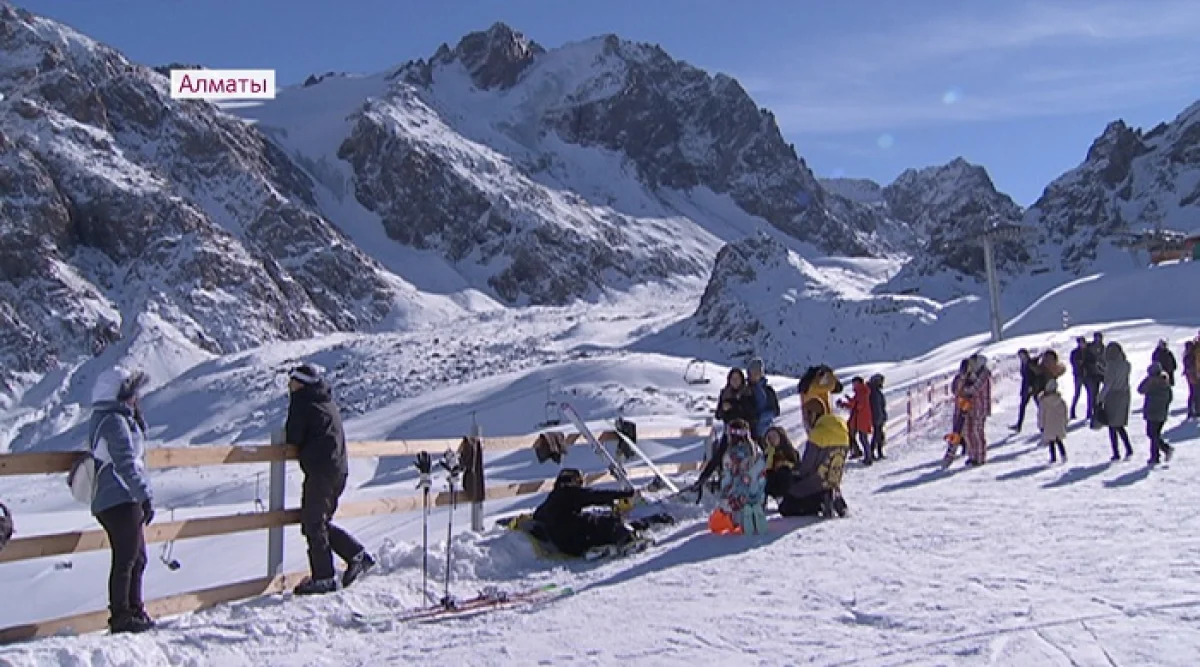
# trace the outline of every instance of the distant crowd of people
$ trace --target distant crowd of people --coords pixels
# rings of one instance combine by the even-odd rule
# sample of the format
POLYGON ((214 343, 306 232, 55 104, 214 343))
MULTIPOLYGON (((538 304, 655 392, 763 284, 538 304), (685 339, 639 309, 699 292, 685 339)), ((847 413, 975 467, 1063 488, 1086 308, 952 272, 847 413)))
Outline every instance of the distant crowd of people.
MULTIPOLYGON (((1069 406, 1059 391, 1058 380, 1068 372, 1055 351, 1048 350, 1035 357, 1025 349, 1018 351, 1021 368, 1021 387, 1017 422, 1010 428, 1017 433, 1022 430, 1028 405, 1031 401, 1038 407, 1038 423, 1042 442, 1050 449, 1050 461, 1066 460, 1065 442, 1070 420, 1077 419, 1077 408, 1081 396, 1085 399, 1085 418, 1093 430, 1107 428, 1114 461, 1131 458, 1134 450, 1127 430, 1132 404, 1133 386, 1131 382, 1132 368, 1121 345, 1114 341, 1105 342, 1103 334, 1097 331, 1091 341, 1079 336, 1069 358, 1074 384, 1074 392, 1069 406)), ((1173 390, 1179 370, 1188 387, 1186 419, 1200 419, 1200 334, 1185 343, 1180 364, 1167 340, 1159 340, 1145 375, 1135 388, 1143 398, 1142 410, 1150 452, 1148 463, 1152 465, 1172 456, 1174 448, 1162 437, 1174 396, 1173 390)))

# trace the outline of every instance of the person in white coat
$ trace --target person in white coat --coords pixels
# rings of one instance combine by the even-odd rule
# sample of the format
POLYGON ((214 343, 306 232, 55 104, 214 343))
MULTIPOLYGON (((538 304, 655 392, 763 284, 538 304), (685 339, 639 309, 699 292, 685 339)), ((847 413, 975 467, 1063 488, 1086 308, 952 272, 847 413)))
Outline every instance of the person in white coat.
POLYGON ((1038 425, 1041 431, 1041 444, 1049 447, 1050 463, 1055 463, 1060 456, 1064 464, 1067 460, 1067 455, 1065 449, 1065 442, 1068 426, 1068 408, 1065 400, 1058 391, 1057 381, 1051 377, 1046 383, 1045 388, 1038 403, 1038 425))

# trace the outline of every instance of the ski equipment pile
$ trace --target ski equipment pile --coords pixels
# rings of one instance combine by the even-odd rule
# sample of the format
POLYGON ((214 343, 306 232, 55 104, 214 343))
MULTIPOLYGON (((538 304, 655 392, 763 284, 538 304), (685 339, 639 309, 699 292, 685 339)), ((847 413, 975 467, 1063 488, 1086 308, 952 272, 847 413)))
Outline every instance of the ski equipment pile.
POLYGON ((565 402, 560 405, 560 412, 567 416, 579 433, 583 435, 595 452, 606 464, 610 473, 626 490, 632 490, 636 488, 630 480, 624 467, 609 453, 586 425, 572 406, 565 402))
POLYGON ((616 430, 617 435, 622 442, 631 450, 636 454, 639 459, 655 474, 655 482, 659 483, 671 491, 672 495, 678 495, 681 491, 679 487, 665 475, 662 471, 646 454, 635 442, 619 430, 616 430))

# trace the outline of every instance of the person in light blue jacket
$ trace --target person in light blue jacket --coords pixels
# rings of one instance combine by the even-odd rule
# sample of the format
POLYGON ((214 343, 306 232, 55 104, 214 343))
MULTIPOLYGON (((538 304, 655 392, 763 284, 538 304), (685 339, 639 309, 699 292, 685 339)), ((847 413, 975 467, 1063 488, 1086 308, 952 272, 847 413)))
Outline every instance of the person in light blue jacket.
POLYGON ((96 468, 95 494, 90 509, 107 534, 113 552, 109 580, 109 628, 112 633, 142 632, 155 626, 143 607, 142 582, 147 562, 144 528, 154 517, 152 491, 145 463, 144 424, 138 404, 140 394, 149 381, 145 373, 115 366, 100 373, 92 393, 92 415, 89 427, 89 444, 96 468))

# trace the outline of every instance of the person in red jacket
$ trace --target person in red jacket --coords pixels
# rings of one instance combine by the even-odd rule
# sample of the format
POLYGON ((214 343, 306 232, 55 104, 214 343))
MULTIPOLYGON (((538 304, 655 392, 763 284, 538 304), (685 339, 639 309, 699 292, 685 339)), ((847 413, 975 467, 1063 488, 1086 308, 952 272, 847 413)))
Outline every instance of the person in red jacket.
MULTIPOLYGON (((850 439, 853 449, 852 458, 863 457, 865 452, 871 452, 870 437, 873 430, 873 420, 870 399, 871 389, 861 377, 854 377, 852 381, 853 395, 848 401, 844 399, 838 401, 838 405, 843 408, 848 409, 850 413, 847 421, 850 433, 850 439)), ((872 457, 868 453, 864 461, 868 466, 872 461, 872 457)))

